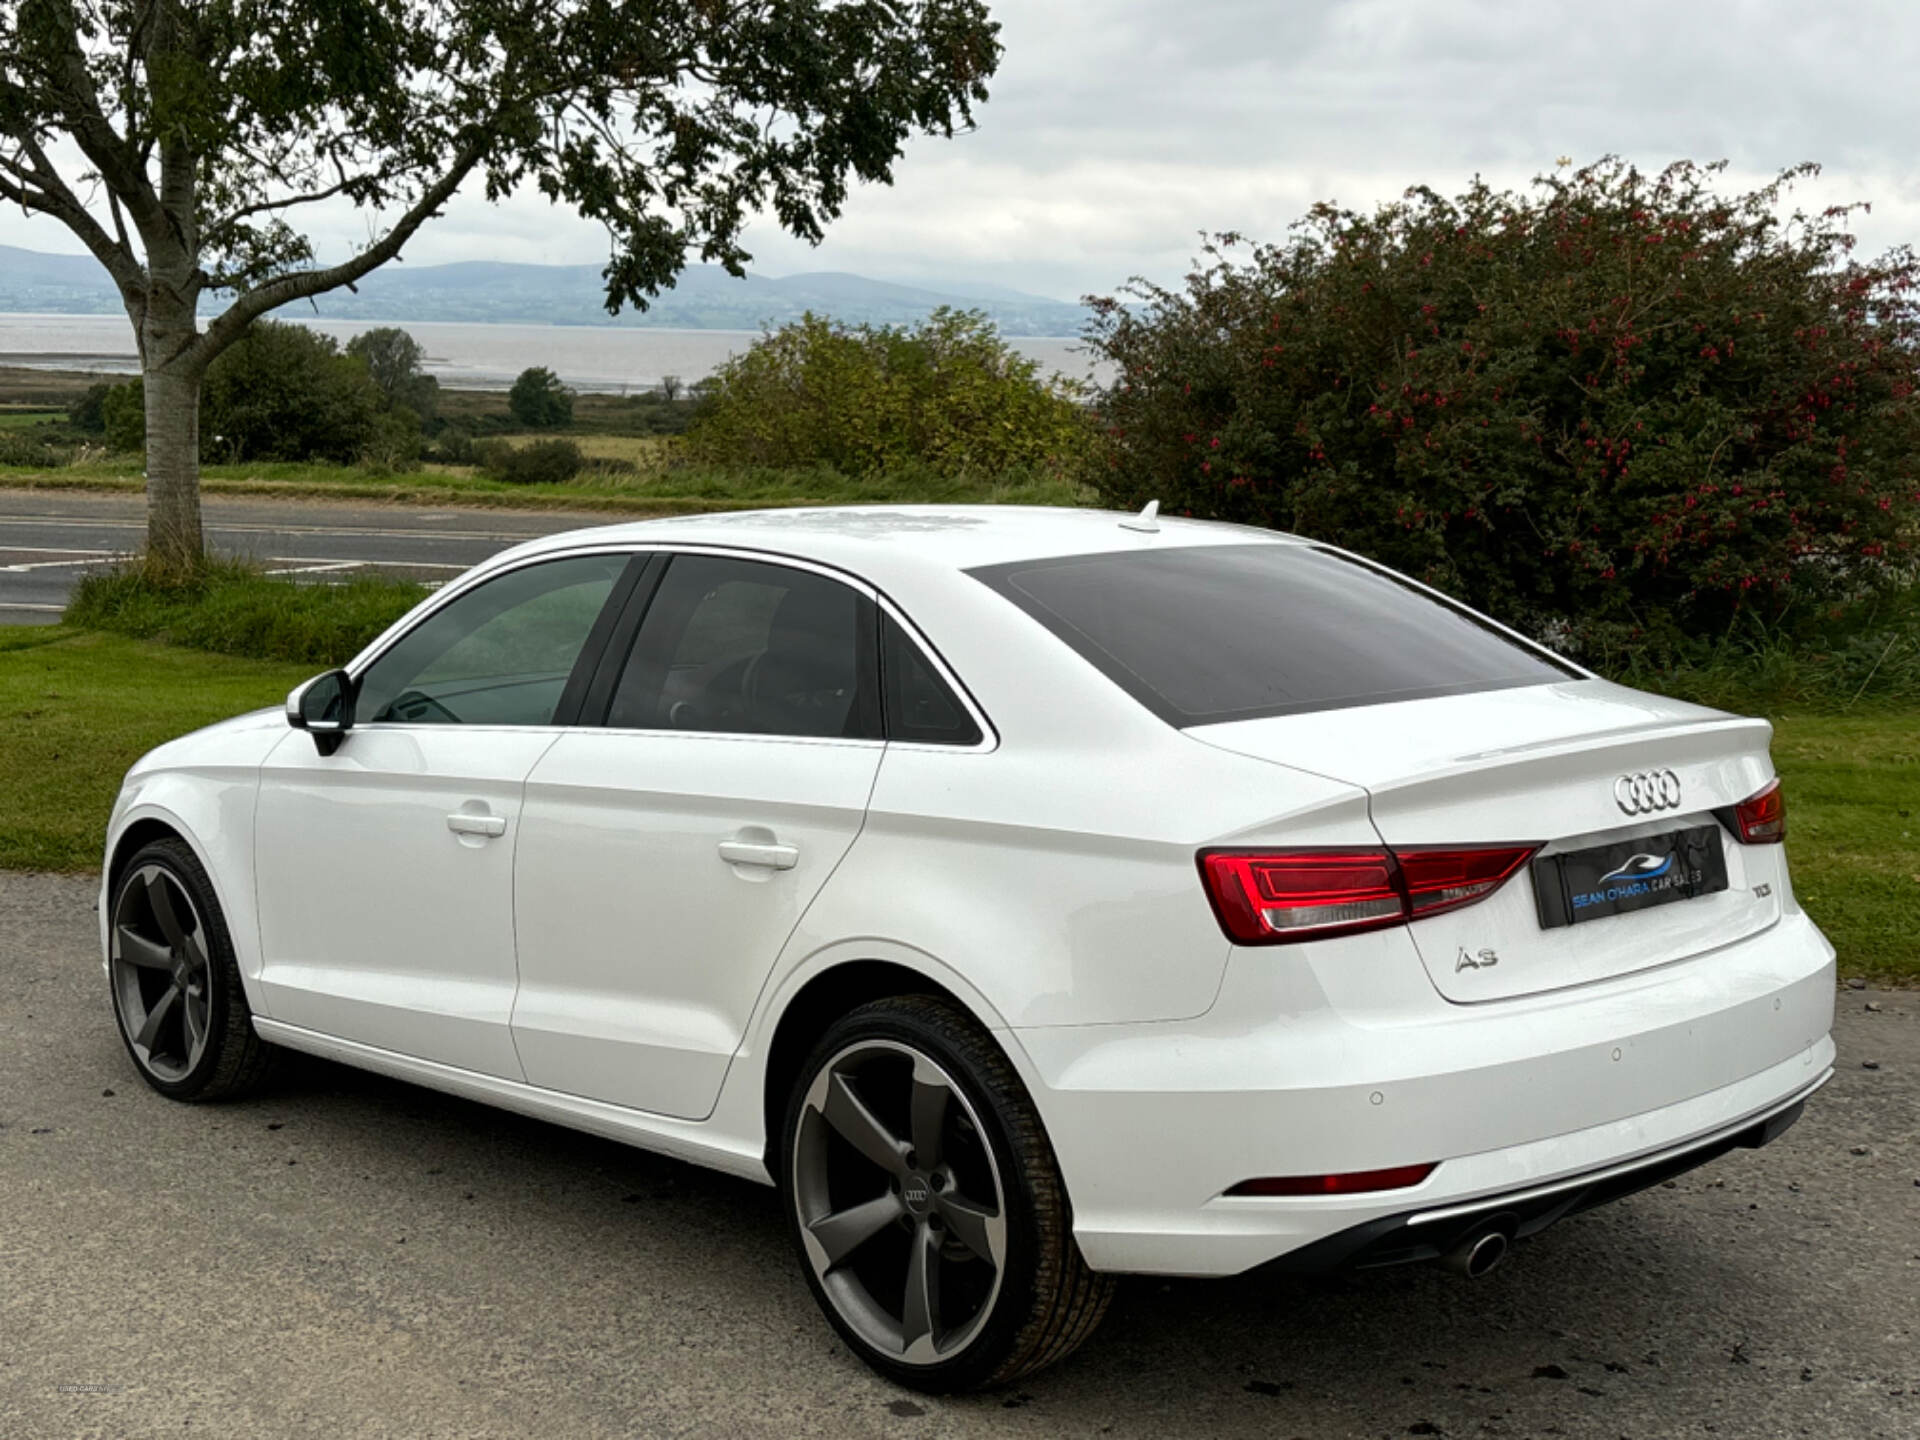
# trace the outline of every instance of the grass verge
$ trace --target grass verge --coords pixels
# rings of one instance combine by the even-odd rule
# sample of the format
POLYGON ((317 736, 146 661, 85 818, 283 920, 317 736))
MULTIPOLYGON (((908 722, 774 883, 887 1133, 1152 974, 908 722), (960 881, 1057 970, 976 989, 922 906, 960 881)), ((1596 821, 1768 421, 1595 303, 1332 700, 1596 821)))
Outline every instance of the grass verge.
MULTIPOLYGON (((56 628, 0 627, 0 867, 81 871, 97 866, 104 822, 124 769, 154 744, 225 716, 276 703, 321 662, 283 663, 240 659, 120 636, 56 628)), ((1920 750, 1920 709, 1899 706, 1839 715, 1791 713, 1775 718, 1774 756, 1790 797, 1789 851, 1796 893, 1840 951, 1842 973, 1913 986, 1920 979, 1920 750)))
POLYGON ((269 579, 238 563, 218 562, 189 582, 154 582, 139 567, 89 574, 78 583, 65 615, 66 625, 167 642, 193 649, 248 658, 293 662, 317 669, 342 664, 430 593, 423 585, 368 577, 337 585, 298 585, 283 579, 269 579))
MULTIPOLYGON (((497 508, 577 510, 639 515, 664 515, 771 506, 866 503, 979 503, 1069 505, 1096 503, 1092 491, 1069 480, 1023 471, 997 476, 946 476, 916 466, 867 476, 847 476, 829 468, 759 469, 661 465, 627 474, 584 473, 572 481, 543 485, 515 485, 493 480, 467 467, 431 466, 405 474, 379 475, 354 467, 286 462, 202 467, 203 493, 303 499, 369 500, 497 508)), ((0 488, 131 493, 145 489, 138 461, 108 460, 55 468, 0 465, 0 488)), ((645 442, 621 441, 614 448, 645 442)))

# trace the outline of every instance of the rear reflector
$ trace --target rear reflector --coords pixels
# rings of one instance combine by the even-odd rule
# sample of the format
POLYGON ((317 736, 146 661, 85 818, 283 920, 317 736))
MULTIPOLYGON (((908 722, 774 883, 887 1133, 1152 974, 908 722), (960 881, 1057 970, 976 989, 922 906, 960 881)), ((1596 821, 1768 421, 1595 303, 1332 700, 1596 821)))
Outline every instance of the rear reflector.
POLYGON ((1781 843, 1786 836, 1786 809, 1780 781, 1776 778, 1760 791, 1737 806, 1734 811, 1738 836, 1743 844, 1781 843))
POLYGON ((1499 847, 1410 849, 1313 849, 1286 852, 1219 850, 1202 851, 1198 858, 1203 881, 1220 923, 1229 938, 1243 944, 1291 943, 1383 928, 1476 903, 1494 892, 1539 849, 1537 844, 1499 847))
POLYGON ((1406 1188, 1422 1183, 1437 1167, 1437 1162, 1361 1172, 1315 1176, 1269 1177, 1246 1180, 1233 1186, 1224 1193, 1228 1196, 1285 1196, 1348 1195, 1406 1188))

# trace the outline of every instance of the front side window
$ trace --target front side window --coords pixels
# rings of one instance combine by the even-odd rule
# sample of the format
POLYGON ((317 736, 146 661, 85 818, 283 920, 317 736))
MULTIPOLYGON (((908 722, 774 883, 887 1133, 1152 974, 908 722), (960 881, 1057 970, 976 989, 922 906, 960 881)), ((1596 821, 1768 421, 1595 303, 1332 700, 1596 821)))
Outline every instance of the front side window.
POLYGON ((594 555, 528 565, 478 585, 429 616, 371 664, 359 680, 355 717, 360 723, 550 725, 570 675, 629 557, 622 555, 594 555))
POLYGON ((1179 727, 1550 683, 1577 677, 1579 672, 1507 636, 1482 619, 1397 578, 1337 553, 1305 544, 1241 544, 1059 557, 970 571, 1047 628, 1153 713, 1179 727))
POLYGON ((833 738, 876 738, 880 732, 874 605, 857 591, 822 575, 776 564, 703 555, 679 555, 672 560, 653 597, 616 688, 606 722, 610 727, 833 738))

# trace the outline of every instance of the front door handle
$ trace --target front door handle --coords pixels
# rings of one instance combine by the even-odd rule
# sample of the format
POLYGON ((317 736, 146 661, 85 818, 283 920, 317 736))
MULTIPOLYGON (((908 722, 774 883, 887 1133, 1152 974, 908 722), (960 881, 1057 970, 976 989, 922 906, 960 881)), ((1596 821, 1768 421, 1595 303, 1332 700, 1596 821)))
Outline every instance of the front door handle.
POLYGON ((798 864, 799 852, 795 846, 773 843, 763 843, 733 840, 719 842, 717 849, 721 859, 729 864, 761 867, 777 870, 793 869, 798 864))
POLYGON ((447 814, 446 821, 449 830, 457 834, 487 837, 497 837, 503 835, 506 829, 506 820, 502 816, 465 812, 447 814))

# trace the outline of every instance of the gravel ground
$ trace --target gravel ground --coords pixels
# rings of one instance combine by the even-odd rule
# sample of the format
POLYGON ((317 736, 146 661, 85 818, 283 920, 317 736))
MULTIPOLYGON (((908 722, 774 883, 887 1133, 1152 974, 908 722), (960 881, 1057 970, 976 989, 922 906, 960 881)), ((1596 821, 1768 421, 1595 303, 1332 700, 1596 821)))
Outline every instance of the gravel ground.
POLYGON ((318 1062, 295 1062, 264 1097, 223 1107, 177 1107, 143 1087, 115 1036, 93 941, 90 879, 0 876, 0 1436, 703 1436, 1628 1436, 1920 1437, 1920 994, 1843 993, 1839 1074, 1787 1137, 1550 1231, 1478 1285, 1426 1268, 1330 1282, 1127 1282, 1101 1334, 1073 1361, 1009 1394, 953 1400, 908 1396, 852 1361, 815 1311, 784 1240, 773 1192, 595 1139, 318 1062))

